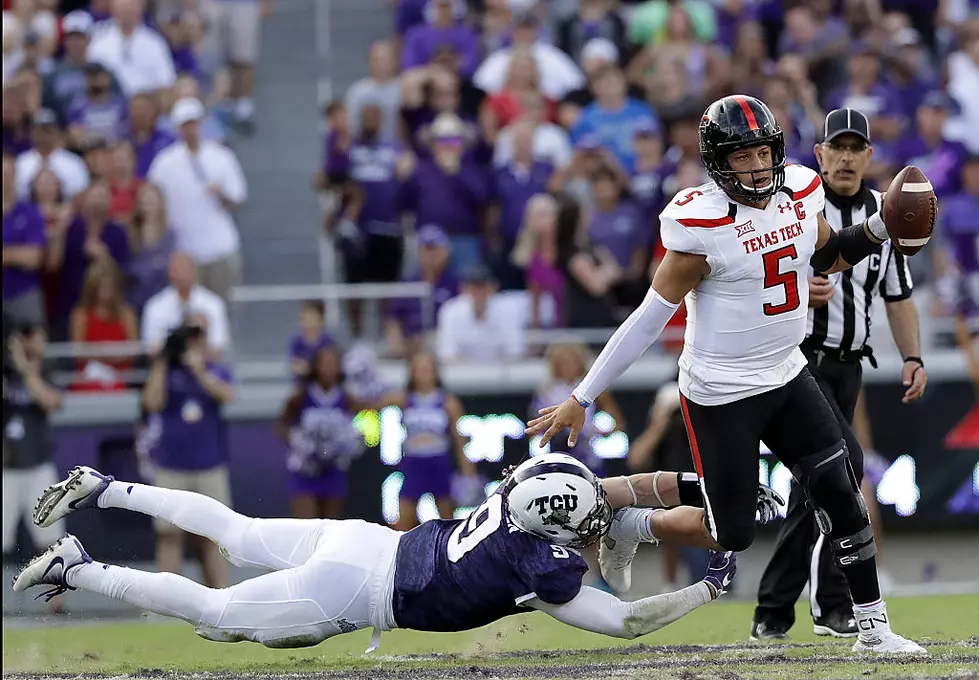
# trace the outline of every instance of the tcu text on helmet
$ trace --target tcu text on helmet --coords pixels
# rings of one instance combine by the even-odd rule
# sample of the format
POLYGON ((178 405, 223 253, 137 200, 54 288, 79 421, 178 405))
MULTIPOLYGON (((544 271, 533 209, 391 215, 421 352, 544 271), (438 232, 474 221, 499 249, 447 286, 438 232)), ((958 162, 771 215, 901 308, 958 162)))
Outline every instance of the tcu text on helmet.
POLYGON ((578 496, 574 494, 557 494, 548 496, 538 497, 532 501, 532 505, 536 505, 539 513, 542 516, 549 512, 557 512, 564 511, 568 513, 574 512, 578 506, 578 496))

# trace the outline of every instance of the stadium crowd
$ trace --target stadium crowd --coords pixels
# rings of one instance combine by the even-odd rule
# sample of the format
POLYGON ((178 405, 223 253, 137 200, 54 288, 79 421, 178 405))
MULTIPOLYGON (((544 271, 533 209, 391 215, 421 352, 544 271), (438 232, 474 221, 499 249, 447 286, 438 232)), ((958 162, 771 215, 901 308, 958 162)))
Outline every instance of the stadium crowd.
MULTIPOLYGON (((325 226, 349 283, 423 281, 433 286, 432 306, 410 297, 384 303, 384 352, 411 361, 411 383, 404 394, 378 382, 373 353, 361 346, 344 353, 319 301, 303 302, 287 358, 298 389, 284 406, 279 429, 289 444, 295 515, 334 516, 347 489, 343 469, 312 469, 311 451, 328 444, 352 459, 363 442, 349 435, 359 406, 398 405, 426 423, 432 408, 454 420, 463 414, 449 394, 427 403, 440 386, 439 362, 507 360, 545 350, 524 338, 526 329, 607 328, 617 325, 642 299, 661 254, 657 216, 676 191, 706 182, 696 135, 706 103, 734 91, 758 96, 768 103, 785 133, 789 161, 812 166, 826 111, 845 106, 865 112, 875 132, 870 180, 881 191, 904 164, 920 166, 941 198, 942 213, 931 255, 913 260, 915 280, 945 291, 957 287, 945 243, 975 237, 979 198, 979 9, 973 0, 649 0, 640 4, 607 0, 396 0, 394 35, 369 47, 369 73, 323 109, 327 132, 315 189, 328 196, 325 226), (309 403, 338 414, 314 425, 329 441, 309 437, 302 413, 309 403)), ((30 382, 38 374, 45 338, 84 343, 137 340, 163 359, 151 363, 143 395, 142 452, 152 449, 158 483, 229 498, 221 407, 235 397, 230 367, 229 295, 242 276, 241 244, 234 215, 249 195, 242 169, 228 141, 254 133, 252 90, 261 16, 272 8, 269 0, 3 0, 3 305, 5 321, 18 328, 12 363, 30 382)), ((534 402, 554 403, 567 396, 588 365, 585 347, 561 345, 546 351, 551 375, 534 402)), ((125 390, 134 357, 78 357, 74 390, 125 390)), ((643 441, 683 438, 675 407, 660 402, 658 414, 673 424, 643 441)), ((158 553, 166 570, 180 563, 181 541, 163 532, 158 553)), ((476 476, 454 441, 422 441, 409 446, 451 448, 463 477, 476 476)), ((446 481, 434 494, 442 512, 468 494, 446 481)), ((208 583, 222 584, 224 563, 216 552, 204 555, 208 583)), ((5 416, 4 495, 11 469, 27 468, 34 459, 8 460, 5 416)), ((361 304, 347 307, 354 336, 365 335, 361 304)), ((933 314, 952 316, 954 293, 937 296, 933 314)), ((58 408, 57 394, 45 393, 42 410, 58 408)), ((615 414, 614 399, 600 409, 615 414)), ((971 368, 979 385, 979 360, 971 368)))

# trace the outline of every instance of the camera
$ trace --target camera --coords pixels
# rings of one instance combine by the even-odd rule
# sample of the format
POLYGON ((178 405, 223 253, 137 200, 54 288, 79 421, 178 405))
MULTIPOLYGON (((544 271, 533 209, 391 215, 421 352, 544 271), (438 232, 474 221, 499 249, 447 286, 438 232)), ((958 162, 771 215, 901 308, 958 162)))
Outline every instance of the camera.
POLYGON ((161 354, 166 360, 169 365, 173 366, 180 365, 184 354, 186 353, 188 341, 198 339, 203 337, 203 328, 196 326, 183 324, 171 332, 167 337, 163 348, 161 354))

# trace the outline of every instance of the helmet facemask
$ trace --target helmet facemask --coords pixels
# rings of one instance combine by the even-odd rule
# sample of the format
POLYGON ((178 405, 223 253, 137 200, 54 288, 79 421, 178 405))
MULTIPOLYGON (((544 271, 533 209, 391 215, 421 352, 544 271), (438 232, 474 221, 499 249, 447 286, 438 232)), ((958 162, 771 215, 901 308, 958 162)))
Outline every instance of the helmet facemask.
POLYGON ((729 193, 748 200, 761 200, 771 197, 783 186, 785 179, 785 161, 784 144, 781 139, 781 131, 777 139, 755 142, 723 145, 716 149, 711 162, 707 164, 708 175, 723 189, 729 193), (768 167, 754 170, 736 171, 732 169, 727 159, 729 155, 741 149, 765 144, 771 149, 772 165, 768 167), (758 188, 746 186, 738 179, 738 175, 750 175, 753 183, 756 176, 760 176, 766 173, 771 173, 771 184, 758 188))

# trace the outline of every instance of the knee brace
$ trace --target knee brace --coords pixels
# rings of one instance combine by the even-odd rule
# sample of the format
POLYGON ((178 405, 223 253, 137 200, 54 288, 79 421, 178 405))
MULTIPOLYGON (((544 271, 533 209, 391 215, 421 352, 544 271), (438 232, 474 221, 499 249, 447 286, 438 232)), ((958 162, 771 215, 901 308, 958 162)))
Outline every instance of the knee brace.
POLYGON ((859 489, 859 485, 849 460, 849 453, 842 439, 838 444, 824 451, 802 458, 791 472, 803 489, 814 512, 819 530, 831 538, 835 557, 839 566, 843 567, 867 560, 876 555, 877 551, 868 511, 859 489))

